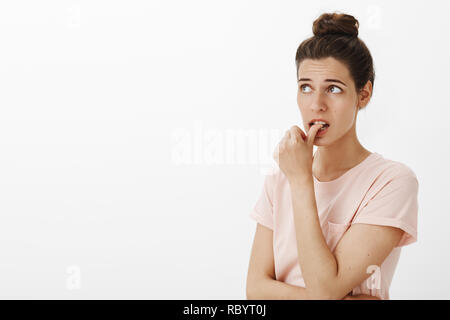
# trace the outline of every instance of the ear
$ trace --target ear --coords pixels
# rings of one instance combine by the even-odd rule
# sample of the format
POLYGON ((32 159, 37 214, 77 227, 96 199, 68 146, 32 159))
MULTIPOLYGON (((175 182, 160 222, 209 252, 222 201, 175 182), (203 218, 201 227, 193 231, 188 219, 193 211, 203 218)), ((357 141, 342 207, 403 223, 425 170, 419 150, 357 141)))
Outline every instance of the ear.
POLYGON ((361 90, 359 91, 358 96, 358 108, 361 109, 365 107, 369 102, 372 95, 372 91, 373 87, 372 86, 372 82, 369 80, 361 90))

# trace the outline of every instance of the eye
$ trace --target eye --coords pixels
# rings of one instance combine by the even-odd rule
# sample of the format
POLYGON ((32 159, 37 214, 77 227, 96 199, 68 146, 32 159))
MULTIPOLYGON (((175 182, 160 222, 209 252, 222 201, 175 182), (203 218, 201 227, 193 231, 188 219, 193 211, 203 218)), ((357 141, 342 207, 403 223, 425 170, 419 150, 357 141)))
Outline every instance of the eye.
POLYGON ((308 87, 309 89, 309 85, 305 84, 304 84, 300 86, 300 90, 303 92, 310 92, 308 91, 303 91, 303 87, 304 88, 308 87))
POLYGON ((329 89, 334 88, 336 88, 340 90, 339 92, 342 92, 342 90, 338 87, 334 85, 333 85, 329 87, 329 89))
MULTIPOLYGON (((331 91, 333 89, 337 89, 340 91, 331 92, 334 93, 338 93, 342 92, 342 89, 335 85, 332 85, 327 89, 331 91)), ((306 88, 310 88, 308 89, 311 90, 309 85, 308 84, 304 84, 300 86, 300 87, 301 92, 307 93, 311 91, 305 91, 302 89, 306 88)))

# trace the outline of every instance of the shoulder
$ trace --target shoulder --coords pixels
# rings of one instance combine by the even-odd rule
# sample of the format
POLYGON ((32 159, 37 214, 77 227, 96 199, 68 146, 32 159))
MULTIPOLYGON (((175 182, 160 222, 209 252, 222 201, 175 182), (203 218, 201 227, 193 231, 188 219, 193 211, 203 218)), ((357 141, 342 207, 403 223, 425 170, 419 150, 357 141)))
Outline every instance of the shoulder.
POLYGON ((396 179, 409 180, 416 180, 417 182, 417 177, 415 173, 411 167, 404 163, 400 161, 393 160, 379 155, 375 162, 375 166, 379 168, 379 176, 385 179, 390 180, 396 179))
POLYGON ((418 179, 416 174, 411 167, 402 162, 386 158, 380 155, 374 162, 374 166, 377 168, 371 188, 373 190, 379 190, 383 188, 389 187, 389 189, 396 189, 400 188, 404 190, 408 189, 410 191, 417 191, 419 183, 418 179))

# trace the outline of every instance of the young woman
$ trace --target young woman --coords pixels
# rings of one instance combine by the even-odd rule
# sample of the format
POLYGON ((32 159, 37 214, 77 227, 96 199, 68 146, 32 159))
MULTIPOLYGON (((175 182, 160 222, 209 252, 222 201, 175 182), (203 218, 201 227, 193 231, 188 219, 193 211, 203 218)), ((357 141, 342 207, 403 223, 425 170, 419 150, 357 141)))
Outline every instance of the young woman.
POLYGON ((381 154, 367 150, 359 142, 356 133, 357 112, 368 104, 372 94, 375 76, 371 54, 362 40, 358 38, 358 22, 352 15, 333 13, 322 15, 312 23, 314 36, 302 42, 296 52, 298 91, 297 101, 306 133, 295 125, 287 131, 274 152, 278 167, 273 173, 266 176, 262 192, 250 216, 258 222, 252 249, 247 278, 247 299, 389 299, 389 288, 402 247, 417 241, 418 181, 413 171, 402 163, 384 158, 381 154), (318 147, 313 155, 313 145, 318 147))

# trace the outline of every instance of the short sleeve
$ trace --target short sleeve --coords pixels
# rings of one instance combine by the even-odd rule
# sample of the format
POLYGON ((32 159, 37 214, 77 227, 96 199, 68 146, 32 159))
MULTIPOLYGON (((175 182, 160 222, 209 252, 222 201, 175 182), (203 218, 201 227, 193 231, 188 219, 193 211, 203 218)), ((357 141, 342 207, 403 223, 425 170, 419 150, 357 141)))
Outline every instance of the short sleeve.
POLYGON ((402 238, 396 247, 402 247, 413 243, 417 241, 418 191, 418 181, 414 173, 390 179, 383 183, 378 189, 375 195, 368 200, 354 218, 353 223, 363 223, 397 227, 404 231, 402 238))
POLYGON ((275 174, 269 174, 265 176, 265 177, 263 186, 258 199, 254 207, 251 211, 249 215, 252 219, 268 228, 273 230, 273 199, 275 174))

